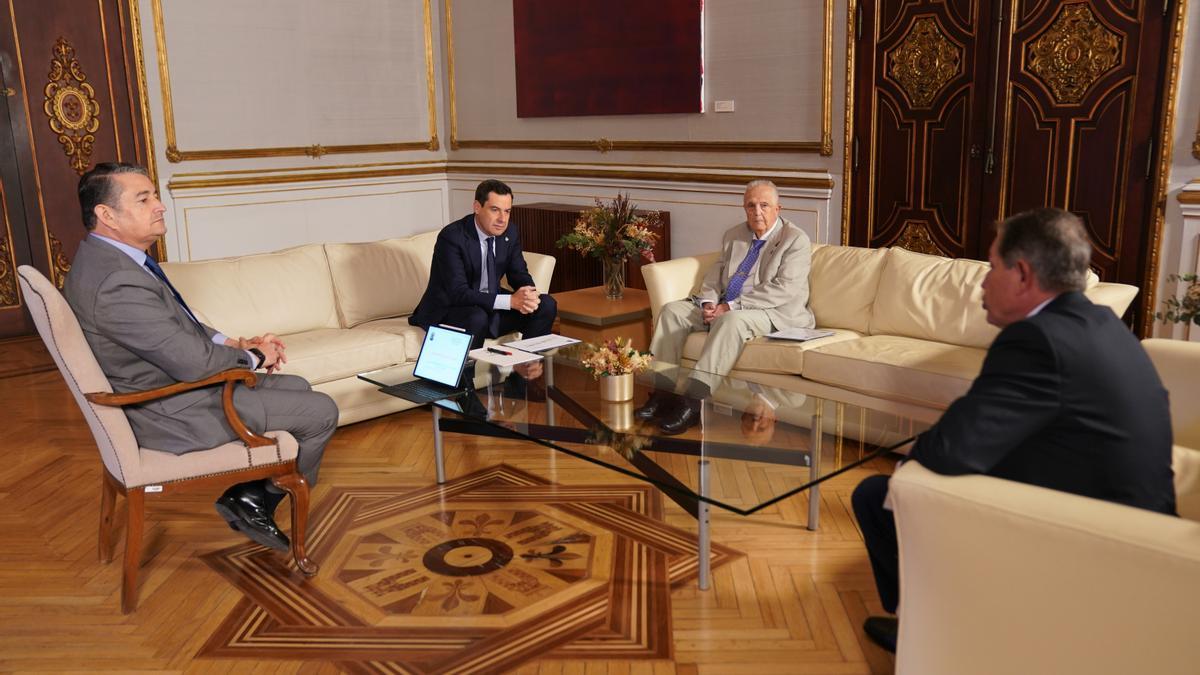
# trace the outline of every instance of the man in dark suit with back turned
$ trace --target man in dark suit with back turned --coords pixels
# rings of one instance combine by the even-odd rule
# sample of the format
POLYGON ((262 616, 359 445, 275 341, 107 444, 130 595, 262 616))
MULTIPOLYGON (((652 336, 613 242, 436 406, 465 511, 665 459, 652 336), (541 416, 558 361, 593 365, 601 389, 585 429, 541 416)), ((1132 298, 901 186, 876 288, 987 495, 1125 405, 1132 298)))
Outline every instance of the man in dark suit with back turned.
MULTIPOLYGON (((253 389, 238 384, 233 397, 235 409, 251 431, 286 430, 296 438, 299 448, 296 466, 310 485, 315 485, 324 447, 336 429, 338 408, 326 394, 311 391, 309 383, 299 376, 271 374, 286 362, 284 342, 274 335, 232 339, 199 322, 147 251, 166 231, 163 206, 144 168, 126 163, 99 164, 80 178, 78 192, 84 223, 89 233, 79 245, 63 291, 103 372, 117 393, 147 390, 186 381, 200 380, 230 368, 266 369, 253 389)), ((237 438, 222 412, 221 384, 123 408, 140 446, 177 454, 216 447, 237 438)), ((231 486, 215 504, 218 512, 232 528, 265 546, 287 551, 290 542, 274 523, 273 513, 285 494, 267 479, 231 486)))
POLYGON ((462 328, 473 335, 473 347, 480 347, 486 339, 519 330, 525 338, 549 334, 556 315, 556 303, 550 295, 539 293, 527 268, 517 230, 508 226, 513 199, 512 190, 500 180, 488 179, 479 184, 475 192, 473 213, 445 226, 439 234, 434 251, 428 287, 409 320, 410 324, 424 328, 438 324, 447 324, 462 328), (510 293, 500 287, 499 280, 504 276, 514 290, 510 293))
MULTIPOLYGON (((989 349, 979 375, 968 392, 949 407, 937 424, 917 438, 908 458, 943 475, 983 474, 1174 515, 1172 440, 1167 393, 1138 340, 1109 308, 1093 304, 1082 294, 1092 249, 1079 217, 1064 211, 1046 208, 1016 214, 1001 223, 989 254, 991 268, 982 285, 987 321, 1002 329, 989 349)), ((899 604, 899 561, 894 517, 885 503, 889 478, 875 475, 861 482, 853 496, 853 508, 863 533, 884 610, 895 614, 899 604)), ((894 653, 899 620, 886 617, 869 617, 863 627, 870 639, 894 653)))

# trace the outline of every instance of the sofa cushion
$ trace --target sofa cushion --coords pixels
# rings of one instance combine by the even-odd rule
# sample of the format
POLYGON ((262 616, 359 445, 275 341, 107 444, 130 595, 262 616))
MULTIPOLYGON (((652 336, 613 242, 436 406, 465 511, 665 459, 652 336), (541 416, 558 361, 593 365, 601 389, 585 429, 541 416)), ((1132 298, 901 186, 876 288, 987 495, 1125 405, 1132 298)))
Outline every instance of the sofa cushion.
POLYGON ((839 328, 866 334, 886 256, 887 249, 873 249, 845 246, 816 245, 813 250, 809 281, 810 288, 809 305, 814 314, 818 326, 824 328, 839 328))
POLYGON ((406 355, 409 361, 414 361, 419 353, 425 336, 424 329, 409 324, 407 317, 379 319, 359 324, 354 330, 369 330, 385 332, 402 337, 405 342, 406 355))
POLYGON ((999 330, 986 323, 986 314, 982 307, 982 282, 990 267, 987 262, 965 259, 953 259, 911 252, 901 248, 891 248, 888 253, 882 272, 869 327, 870 335, 893 335, 917 338, 956 345, 985 348, 993 341, 999 330))
POLYGON ((802 375, 807 379, 884 398, 907 401, 936 408, 944 408, 967 391, 981 369, 986 350, 899 336, 873 335, 859 339, 840 342, 805 352, 802 375))
POLYGON ((326 244, 325 248, 328 259, 340 325, 349 328, 370 320, 411 314, 427 286, 438 230, 409 237, 374 242, 326 244))
MULTIPOLYGON (((852 331, 835 329, 835 335, 815 340, 803 341, 775 340, 764 337, 760 337, 745 343, 742 353, 735 365, 736 370, 799 375, 803 368, 805 355, 808 351, 838 342, 860 338, 859 334, 852 331)), ((694 362, 699 359, 708 332, 695 332, 690 335, 684 346, 684 358, 694 362)))
POLYGON ((270 332, 282 335, 323 328, 336 328, 338 324, 328 265, 322 245, 305 245, 270 253, 183 263, 164 263, 162 267, 173 284, 202 321, 230 337, 248 337, 270 332))
POLYGON ((320 329, 282 337, 287 345, 287 361, 281 372, 299 375, 313 384, 354 376, 358 373, 403 363, 408 359, 404 337, 378 331, 338 329, 320 329))

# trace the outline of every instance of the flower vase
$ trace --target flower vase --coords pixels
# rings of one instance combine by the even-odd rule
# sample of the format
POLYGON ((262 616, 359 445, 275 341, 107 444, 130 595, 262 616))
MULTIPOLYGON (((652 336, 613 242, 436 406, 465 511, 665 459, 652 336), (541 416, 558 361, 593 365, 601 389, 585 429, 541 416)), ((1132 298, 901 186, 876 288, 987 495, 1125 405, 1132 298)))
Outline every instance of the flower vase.
POLYGON ((603 264, 604 283, 606 294, 606 298, 610 300, 622 299, 625 283, 625 260, 604 259, 603 264))
POLYGON ((635 425, 634 408, 633 399, 622 401, 605 401, 602 407, 603 420, 613 431, 624 432, 633 429, 635 425))
POLYGON ((599 378, 600 386, 600 396, 602 400, 613 402, 627 401, 632 399, 633 395, 633 382, 634 380, 632 372, 620 375, 614 375, 602 376, 599 378))

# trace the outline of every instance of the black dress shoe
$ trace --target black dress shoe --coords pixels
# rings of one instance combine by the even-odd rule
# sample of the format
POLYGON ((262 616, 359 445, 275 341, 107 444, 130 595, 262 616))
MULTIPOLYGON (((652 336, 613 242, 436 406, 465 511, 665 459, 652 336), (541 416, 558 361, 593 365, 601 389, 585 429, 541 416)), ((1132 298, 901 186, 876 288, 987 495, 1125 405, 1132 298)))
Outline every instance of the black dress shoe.
POLYGON ((681 403, 673 410, 659 419, 659 430, 666 435, 674 435, 682 433, 700 422, 701 416, 701 401, 684 397, 681 403))
POLYGON ((863 629, 867 636, 877 645, 894 654, 896 651, 898 631, 898 619, 890 617, 871 616, 864 621, 863 629))
POLYGON ((667 413, 677 399, 676 395, 660 391, 656 391, 651 394, 646 403, 634 411, 634 416, 639 419, 649 420, 667 413))
POLYGON ((242 483, 229 488, 215 503, 216 510, 232 529, 240 531, 252 540, 267 547, 283 551, 290 550, 290 542, 274 522, 266 493, 260 483, 242 483))

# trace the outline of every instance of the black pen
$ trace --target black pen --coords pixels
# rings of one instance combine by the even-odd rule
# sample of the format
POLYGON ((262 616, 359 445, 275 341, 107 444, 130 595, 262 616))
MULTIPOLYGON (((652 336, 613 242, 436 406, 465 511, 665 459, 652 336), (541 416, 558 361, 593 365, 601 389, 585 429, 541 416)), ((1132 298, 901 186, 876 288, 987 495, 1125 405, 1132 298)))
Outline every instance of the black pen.
POLYGON ((488 347, 486 351, 493 353, 508 356, 512 356, 511 352, 506 351, 502 350, 492 347, 488 347))

